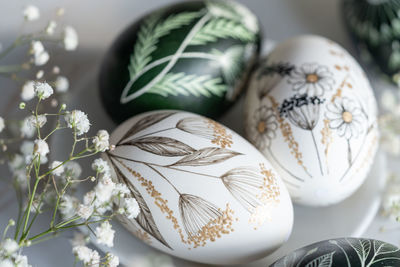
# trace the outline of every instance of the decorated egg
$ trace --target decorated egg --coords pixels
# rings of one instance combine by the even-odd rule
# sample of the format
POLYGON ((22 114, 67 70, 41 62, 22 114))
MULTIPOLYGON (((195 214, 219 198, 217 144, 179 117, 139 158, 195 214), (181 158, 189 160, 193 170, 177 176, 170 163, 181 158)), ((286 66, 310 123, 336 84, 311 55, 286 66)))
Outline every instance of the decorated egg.
POLYGON ((243 138, 229 129, 210 119, 192 113, 168 110, 161 110, 138 115, 121 124, 111 136, 111 143, 115 145, 115 149, 106 155, 118 180, 126 184, 139 205, 140 213, 136 219, 120 218, 122 224, 136 236, 151 246, 171 255, 193 261, 215 264, 230 264, 250 261, 264 256, 272 252, 287 240, 291 232, 293 221, 293 212, 290 197, 283 183, 270 164, 261 153, 243 138))
POLYGON ((381 241, 371 239, 357 238, 339 238, 315 243, 304 247, 297 250, 280 259, 269 267, 287 267, 296 266, 300 267, 309 266, 340 267, 363 266, 373 267, 384 266, 400 266, 400 249, 394 245, 381 241))
POLYGON ((339 45, 323 37, 306 35, 290 39, 278 45, 259 65, 251 79, 245 102, 245 130, 247 138, 265 155, 285 182, 293 200, 297 203, 314 206, 323 206, 337 203, 349 196, 362 184, 366 177, 377 149, 378 137, 376 114, 376 101, 367 78, 357 62, 339 45))
POLYGON ((237 98, 247 80, 248 73, 259 53, 260 39, 259 25, 256 17, 245 7, 232 1, 192 1, 178 4, 157 10, 144 17, 126 29, 114 43, 103 61, 99 79, 100 92, 103 104, 114 121, 121 122, 140 112, 162 109, 175 109, 186 110, 212 117, 216 117, 224 112, 237 98))
POLYGON ((400 83, 400 77, 399 73, 400 69, 400 3, 396 0, 345 0, 342 7, 347 27, 355 42, 360 50, 362 58, 376 66, 384 73, 390 76, 396 83, 400 83))

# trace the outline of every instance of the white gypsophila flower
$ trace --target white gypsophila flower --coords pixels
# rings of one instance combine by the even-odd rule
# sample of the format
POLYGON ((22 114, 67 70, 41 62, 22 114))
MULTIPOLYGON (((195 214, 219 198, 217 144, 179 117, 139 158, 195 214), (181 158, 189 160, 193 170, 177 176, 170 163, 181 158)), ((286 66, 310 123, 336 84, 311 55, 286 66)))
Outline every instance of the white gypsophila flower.
POLYGON ((55 31, 57 24, 54 20, 50 20, 52 21, 49 21, 48 25, 47 25, 45 30, 46 34, 51 35, 53 35, 55 31))
POLYGON ((92 250, 91 256, 91 260, 88 264, 88 266, 93 267, 99 267, 100 265, 101 260, 100 256, 98 252, 94 250, 92 250))
POLYGON ((44 115, 38 115, 37 117, 34 115, 30 115, 32 116, 27 117, 27 120, 29 124, 29 126, 33 128, 34 129, 38 128, 36 127, 42 128, 45 124, 47 121, 47 117, 44 115))
POLYGON ((0 132, 2 132, 4 130, 5 126, 5 122, 3 118, 1 116, 0 118, 0 132))
POLYGON ((32 155, 34 146, 34 143, 31 141, 25 141, 27 140, 23 141, 23 142, 20 147, 20 152, 25 156, 27 156, 32 155))
POLYGON ((83 112, 79 110, 73 110, 73 111, 65 115, 65 120, 67 123, 68 127, 73 129, 76 130, 78 136, 88 132, 90 128, 90 123, 86 114, 83 112))
POLYGON ((60 212, 64 218, 69 218, 73 217, 76 213, 79 203, 78 199, 77 199, 74 197, 69 195, 65 195, 63 196, 62 196, 59 207, 60 212))
POLYGON ((40 17, 40 13, 39 8, 33 5, 28 5, 24 8, 23 13, 23 15, 25 19, 25 20, 29 21, 33 21, 39 19, 40 17))
POLYGON ((43 70, 39 70, 36 74, 36 79, 40 79, 43 78, 44 74, 44 71, 43 70))
POLYGON ((1 259, 0 257, 0 267, 15 267, 14 263, 9 259, 1 259))
POLYGON ((77 215, 86 220, 93 214, 93 206, 83 205, 84 204, 79 204, 77 211, 77 215))
POLYGON ((64 48, 69 51, 74 50, 77 48, 78 44, 78 36, 76 31, 73 27, 69 26, 66 26, 63 33, 63 38, 64 48))
POLYGON ((28 101, 34 98, 35 95, 34 82, 35 81, 29 80, 25 82, 22 88, 21 95, 22 100, 27 101, 28 101))
POLYGON ((95 192, 93 191, 88 191, 84 196, 83 200, 83 204, 87 206, 93 205, 95 198, 95 192))
POLYGON ((101 225, 97 227, 95 232, 97 239, 97 243, 102 244, 103 244, 109 247, 113 247, 113 243, 115 231, 112 228, 111 224, 107 221, 101 223, 101 225))
POLYGON ((28 185, 28 181, 26 171, 21 169, 22 170, 18 170, 14 171, 13 176, 13 177, 18 185, 23 189, 27 189, 28 185))
POLYGON ((57 176, 59 176, 63 174, 64 170, 64 166, 63 166, 61 161, 54 161, 50 164, 49 168, 50 170, 53 169, 52 174, 53 174, 57 176), (55 169, 53 168, 57 168, 55 169))
POLYGON ((44 203, 39 200, 40 199, 36 199, 34 200, 33 200, 30 211, 33 213, 40 213, 42 212, 42 208, 44 204, 44 203))
POLYGON ((4 254, 9 255, 13 254, 14 253, 19 249, 19 245, 18 244, 15 240, 8 238, 1 243, 0 248, 4 254))
POLYGON ((58 66, 54 66, 52 70, 53 74, 59 74, 60 72, 60 68, 58 66))
POLYGON ((105 151, 108 149, 109 149, 109 135, 107 131, 105 130, 99 130, 97 134, 93 139, 93 143, 95 146, 96 151, 104 152, 105 151))
POLYGON ((48 61, 50 57, 49 53, 45 50, 43 44, 39 41, 32 41, 31 44, 31 48, 30 52, 33 56, 33 62, 36 66, 40 66, 45 65, 48 61))
POLYGON ((40 99, 45 99, 49 97, 53 94, 53 89, 48 83, 44 82, 40 82, 36 81, 35 83, 34 81, 34 87, 36 96, 40 99))
POLYGON ((108 176, 104 176, 95 187, 94 189, 96 196, 100 203, 105 203, 110 201, 115 192, 115 184, 109 176, 107 175, 108 176))
POLYGON ((110 168, 107 162, 101 158, 98 158, 94 160, 91 166, 93 170, 99 173, 109 173, 110 169, 110 168))
POLYGON ((28 260, 27 256, 19 254, 15 256, 15 267, 32 267, 32 266, 28 264, 28 260))
POLYGON ((108 267, 115 267, 119 266, 119 257, 113 254, 109 253, 108 252, 106 256, 108 263, 108 267))
POLYGON ((45 141, 41 139, 36 139, 34 142, 34 150, 33 148, 34 154, 40 155, 41 157, 45 157, 50 151, 49 152, 49 147, 46 141, 45 141))
POLYGON ((75 178, 79 178, 82 172, 82 169, 80 165, 75 161, 70 161, 65 164, 64 165, 64 173, 66 177, 75 178))
POLYGON ((25 165, 24 158, 19 154, 14 154, 10 160, 8 161, 8 165, 11 171, 13 172, 17 170, 24 169, 25 165))
POLYGON ((139 215, 140 211, 140 209, 138 204, 135 198, 125 198, 124 201, 124 208, 126 216, 130 219, 134 219, 135 218, 139 215))
POLYGON ((115 186, 115 187, 113 195, 123 197, 126 195, 130 194, 130 190, 129 189, 125 184, 121 183, 117 183, 115 186))
POLYGON ((81 245, 79 246, 73 247, 73 252, 79 260, 84 262, 86 264, 90 262, 92 257, 92 250, 89 248, 83 245, 81 245))
POLYGON ((29 121, 30 115, 23 120, 21 125, 20 130, 22 137, 30 138, 33 137, 36 132, 36 129, 33 127, 31 127, 30 119, 29 121))
POLYGON ((55 82, 55 88, 56 92, 63 93, 68 91, 69 87, 69 82, 67 78, 63 76, 58 76, 55 82))

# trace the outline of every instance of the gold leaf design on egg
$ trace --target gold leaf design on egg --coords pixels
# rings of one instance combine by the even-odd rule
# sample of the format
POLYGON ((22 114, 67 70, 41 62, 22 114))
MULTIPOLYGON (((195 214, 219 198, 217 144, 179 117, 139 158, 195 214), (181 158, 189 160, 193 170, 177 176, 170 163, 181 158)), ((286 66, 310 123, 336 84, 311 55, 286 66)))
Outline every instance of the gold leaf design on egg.
POLYGON ((277 120, 279 124, 280 129, 285 142, 287 143, 291 153, 296 159, 297 160, 297 164, 300 165, 308 174, 308 171, 306 167, 303 163, 302 157, 302 153, 299 150, 299 146, 293 135, 293 133, 290 124, 286 122, 284 118, 280 116, 278 109, 279 104, 277 102, 274 97, 270 96, 268 96, 272 104, 273 110, 274 108, 276 115, 277 113, 277 120))
POLYGON ((344 87, 347 83, 347 79, 350 77, 347 75, 340 84, 336 91, 336 93, 332 96, 331 100, 332 104, 334 102, 336 98, 341 98, 342 96, 342 92, 344 87))
POLYGON ((326 164, 328 168, 328 154, 330 145, 333 141, 332 132, 329 125, 330 124, 330 120, 328 119, 324 119, 323 122, 324 122, 324 126, 321 131, 322 138, 321 139, 321 143, 326 146, 325 147, 324 151, 326 163, 326 164))
POLYGON ((233 145, 232 135, 228 133, 226 128, 220 124, 210 119, 199 117, 189 117, 182 119, 176 124, 176 128, 189 133, 211 140, 211 143, 219 146, 222 148, 231 147, 232 143, 233 145))

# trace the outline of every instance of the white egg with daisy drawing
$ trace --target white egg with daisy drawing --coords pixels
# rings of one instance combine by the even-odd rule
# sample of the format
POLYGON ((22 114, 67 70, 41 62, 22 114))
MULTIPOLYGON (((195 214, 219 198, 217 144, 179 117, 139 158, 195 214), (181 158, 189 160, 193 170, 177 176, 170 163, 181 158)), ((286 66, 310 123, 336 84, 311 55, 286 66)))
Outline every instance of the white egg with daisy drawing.
POLYGON ((269 159, 284 181, 295 203, 313 206, 325 206, 337 203, 348 197, 357 190, 366 178, 378 147, 377 110, 375 97, 365 73, 351 55, 338 44, 320 36, 306 35, 292 38, 281 43, 265 58, 259 63, 251 78, 245 101, 245 125, 246 137, 269 159))

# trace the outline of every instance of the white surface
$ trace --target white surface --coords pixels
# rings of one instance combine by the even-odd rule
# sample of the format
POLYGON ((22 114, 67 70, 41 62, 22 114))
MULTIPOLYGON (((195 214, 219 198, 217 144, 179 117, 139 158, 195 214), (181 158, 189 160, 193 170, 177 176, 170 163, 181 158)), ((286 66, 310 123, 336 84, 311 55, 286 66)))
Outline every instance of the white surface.
MULTIPOLYGON (((174 2, 170 0, 146 0, 84 1, 76 0, 62 1, 46 0, 28 1, 1 1, 2 7, 0 11, 0 41, 4 47, 11 43, 21 30, 22 19, 19 15, 23 5, 33 2, 41 8, 43 17, 51 18, 56 7, 63 6, 67 9, 62 23, 75 26, 80 36, 80 48, 75 53, 59 52, 52 55, 52 63, 60 66, 64 75, 70 77, 72 90, 79 88, 84 79, 94 79, 88 75, 89 70, 96 72, 101 60, 101 55, 121 31, 141 14, 164 4, 174 2)), ((253 10, 260 19, 266 36, 275 40, 280 41, 293 35, 309 33, 320 34, 334 40, 351 52, 354 51, 343 25, 338 0, 323 1, 319 0, 239 0, 253 10)), ((64 235, 59 238, 28 249, 26 253, 34 266, 49 267, 57 266, 64 267, 73 266, 73 258, 70 253, 71 248, 67 239, 71 235, 64 235)), ((400 230, 397 224, 390 223, 382 217, 376 217, 362 236, 379 239, 398 245, 400 241, 400 230), (386 226, 388 230, 384 232, 380 231, 381 226, 386 226)), ((13 210, 14 196, 11 188, 7 185, 1 184, 0 191, 0 226, 3 227, 13 210)), ((3 112, 11 94, 17 89, 14 84, 5 79, 0 78, 1 85, 0 112, 3 112)), ((241 108, 241 102, 221 122, 229 126, 238 119, 235 115, 235 111, 241 108)), ((340 216, 354 220, 359 220, 354 209, 346 209, 341 212, 340 216)), ((330 237, 335 228, 325 230, 321 223, 318 228, 311 226, 307 228, 313 231, 320 231, 330 237)), ((46 24, 46 20, 25 27, 29 29, 46 24)), ((293 247, 307 244, 308 240, 298 240, 293 247)), ((353 232, 355 236, 362 234, 364 226, 353 232)), ((138 246, 134 251, 140 253, 146 246, 138 246)), ((49 222, 47 217, 39 221, 44 225, 49 222)), ((96 88, 95 81, 93 80, 89 87, 96 88)), ((242 127, 234 128, 237 132, 242 133, 242 127)), ((91 114, 90 118, 94 120, 98 114, 91 114)), ((258 262, 253 265, 266 266, 258 262)), ((347 234, 343 232, 336 235, 340 236, 347 234)), ((315 218, 316 223, 322 218, 315 218)), ((125 244, 117 241, 116 245, 125 244)), ((11 56, 9 61, 14 61, 11 56)), ((296 213, 301 211, 296 208, 296 213)))

